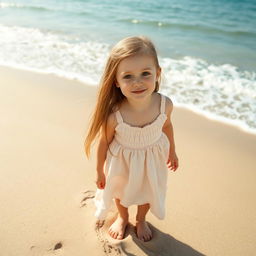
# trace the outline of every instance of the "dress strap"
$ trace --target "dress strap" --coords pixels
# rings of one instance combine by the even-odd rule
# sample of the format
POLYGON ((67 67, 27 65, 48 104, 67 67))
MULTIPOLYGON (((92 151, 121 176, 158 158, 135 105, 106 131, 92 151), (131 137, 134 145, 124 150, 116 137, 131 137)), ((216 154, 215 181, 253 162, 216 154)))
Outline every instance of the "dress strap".
POLYGON ((122 123, 123 121, 121 114, 119 110, 118 110, 114 113, 116 114, 116 118, 118 123, 122 123))
POLYGON ((161 110, 160 108, 161 113, 165 113, 165 103, 166 99, 164 95, 161 94, 161 110))

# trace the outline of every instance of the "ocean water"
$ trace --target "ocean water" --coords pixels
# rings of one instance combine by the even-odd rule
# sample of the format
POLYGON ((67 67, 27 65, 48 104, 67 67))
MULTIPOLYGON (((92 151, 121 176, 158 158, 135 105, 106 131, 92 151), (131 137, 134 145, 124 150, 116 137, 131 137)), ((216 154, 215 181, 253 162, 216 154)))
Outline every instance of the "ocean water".
POLYGON ((115 43, 124 37, 134 35, 147 35, 155 43, 163 72, 161 91, 170 96, 176 106, 182 106, 211 118, 232 124, 248 132, 256 133, 256 0, 250 0, 241 1, 235 0, 207 0, 203 1, 195 0, 143 0, 102 1, 90 0, 16 0, 0 2, 0 65, 15 67, 48 73, 53 73, 71 79, 77 79, 94 86, 98 84, 110 49, 115 43))

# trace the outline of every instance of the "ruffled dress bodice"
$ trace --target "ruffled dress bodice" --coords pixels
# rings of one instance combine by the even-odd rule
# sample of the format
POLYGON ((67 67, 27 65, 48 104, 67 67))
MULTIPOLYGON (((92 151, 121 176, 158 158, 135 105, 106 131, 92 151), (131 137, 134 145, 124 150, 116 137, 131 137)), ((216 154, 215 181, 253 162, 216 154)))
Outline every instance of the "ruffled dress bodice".
POLYGON ((162 132, 161 128, 163 125, 166 119, 167 118, 165 113, 160 113, 156 119, 151 123, 143 127, 138 127, 132 126, 124 122, 123 121, 119 111, 115 113, 119 116, 120 120, 116 128, 116 133, 115 138, 117 142, 126 147, 133 148, 144 148, 149 146, 153 144, 159 140, 162 134, 162 132))

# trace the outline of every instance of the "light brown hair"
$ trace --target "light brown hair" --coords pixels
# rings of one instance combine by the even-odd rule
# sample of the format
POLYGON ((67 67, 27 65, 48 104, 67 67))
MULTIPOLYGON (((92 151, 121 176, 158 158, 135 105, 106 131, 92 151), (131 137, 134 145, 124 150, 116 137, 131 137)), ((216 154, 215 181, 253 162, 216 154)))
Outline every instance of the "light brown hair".
MULTIPOLYGON (((120 89, 116 87, 116 76, 117 68, 120 62, 125 58, 139 54, 147 55, 152 56, 155 62, 156 70, 160 68, 155 48, 152 42, 147 38, 143 36, 136 36, 134 37, 129 37, 125 38, 120 41, 113 47, 111 51, 104 70, 100 83, 96 106, 92 118, 90 122, 90 126, 84 143, 86 155, 89 159, 91 145, 92 143, 100 132, 100 129, 105 129, 106 132, 106 126, 109 115, 113 112, 116 106, 119 107, 121 102, 125 97, 122 93, 120 89)), ((156 93, 159 89, 159 83, 157 80, 155 88, 156 93)))

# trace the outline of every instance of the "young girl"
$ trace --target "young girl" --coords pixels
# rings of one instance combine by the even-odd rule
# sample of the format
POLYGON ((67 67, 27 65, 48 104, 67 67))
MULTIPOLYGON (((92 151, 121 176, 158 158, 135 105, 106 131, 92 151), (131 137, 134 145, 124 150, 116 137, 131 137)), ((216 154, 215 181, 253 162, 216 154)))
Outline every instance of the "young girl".
POLYGON ((139 239, 143 241, 149 241, 152 237, 152 232, 146 222, 146 215, 149 209, 158 219, 163 219, 165 215, 165 199, 168 168, 174 171, 178 168, 178 159, 176 155, 172 124, 170 118, 173 107, 172 101, 167 97, 159 93, 159 81, 161 72, 155 48, 150 40, 144 37, 129 37, 120 41, 113 47, 106 65, 100 84, 100 89, 96 106, 89 131, 85 141, 85 150, 88 158, 90 154, 90 146, 98 134, 99 138, 97 154, 97 174, 96 183, 98 188, 95 196, 96 212, 95 216, 100 220, 104 220, 114 200, 118 210, 118 217, 109 229, 110 236, 116 239, 123 239, 128 220, 128 207, 132 205, 138 205, 136 220, 136 232, 139 239))

